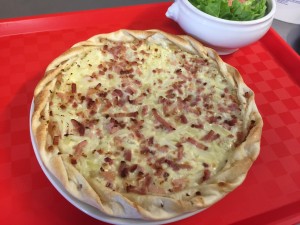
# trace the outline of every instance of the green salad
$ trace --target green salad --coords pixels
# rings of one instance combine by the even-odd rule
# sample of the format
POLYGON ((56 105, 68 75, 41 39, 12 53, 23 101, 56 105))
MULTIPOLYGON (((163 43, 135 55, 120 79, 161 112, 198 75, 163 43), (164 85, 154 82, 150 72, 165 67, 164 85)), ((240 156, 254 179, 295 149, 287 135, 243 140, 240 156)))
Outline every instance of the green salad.
POLYGON ((266 0, 189 0, 195 7, 204 12, 213 16, 218 17, 224 19, 236 21, 248 21, 258 19, 264 16, 266 12, 267 7, 266 0))

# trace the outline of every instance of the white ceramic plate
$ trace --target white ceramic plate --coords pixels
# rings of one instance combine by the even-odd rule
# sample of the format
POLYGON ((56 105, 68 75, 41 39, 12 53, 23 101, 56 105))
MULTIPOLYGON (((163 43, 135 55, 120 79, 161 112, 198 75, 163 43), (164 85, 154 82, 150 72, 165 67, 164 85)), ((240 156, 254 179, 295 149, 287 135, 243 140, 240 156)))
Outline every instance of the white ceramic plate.
POLYGON ((101 212, 96 208, 82 202, 75 198, 67 192, 60 182, 50 173, 43 163, 39 153, 35 139, 32 133, 31 124, 31 119, 34 107, 34 104, 32 100, 30 111, 30 123, 29 125, 30 129, 30 133, 32 145, 38 162, 46 176, 52 184, 62 196, 77 208, 90 216, 98 220, 113 224, 120 225, 149 225, 164 224, 173 222, 184 219, 188 217, 192 216, 202 211, 202 209, 192 213, 188 213, 180 216, 165 220, 155 221, 151 221, 135 219, 129 219, 113 217, 107 215, 101 212))

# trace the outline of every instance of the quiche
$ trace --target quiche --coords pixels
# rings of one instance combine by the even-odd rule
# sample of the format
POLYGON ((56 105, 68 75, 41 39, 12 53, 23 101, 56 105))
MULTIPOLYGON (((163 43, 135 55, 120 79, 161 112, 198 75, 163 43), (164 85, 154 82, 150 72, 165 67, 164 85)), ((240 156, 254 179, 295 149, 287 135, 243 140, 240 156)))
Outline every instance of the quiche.
POLYGON ((43 77, 37 85, 34 94, 34 109, 31 126, 42 160, 46 167, 62 184, 69 193, 78 199, 97 208, 104 213, 115 217, 151 220, 160 220, 170 218, 209 207, 241 184, 252 164, 259 154, 263 121, 255 103, 253 91, 247 87, 238 71, 233 67, 223 62, 216 52, 187 35, 174 35, 158 30, 124 30, 96 35, 85 41, 76 44, 49 64, 43 77))

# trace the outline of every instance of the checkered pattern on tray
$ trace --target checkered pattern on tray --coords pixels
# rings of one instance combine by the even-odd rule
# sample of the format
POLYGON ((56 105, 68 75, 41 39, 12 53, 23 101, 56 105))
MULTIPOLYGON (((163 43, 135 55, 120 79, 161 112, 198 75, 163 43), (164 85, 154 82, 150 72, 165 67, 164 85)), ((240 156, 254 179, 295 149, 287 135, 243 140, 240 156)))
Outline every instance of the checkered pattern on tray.
MULTIPOLYGON (((0 79, 0 113, 0 144, 0 193, 1 209, 0 224, 20 224, 25 222, 29 224, 104 224, 84 214, 70 204, 55 190, 42 172, 34 155, 29 136, 29 110, 33 95, 34 87, 42 76, 47 65, 56 57, 75 43, 85 39, 97 33, 98 29, 94 27, 89 28, 60 31, 45 32, 0 38, 0 66, 1 70, 0 79)), ((241 221, 247 222, 247 218, 255 217, 267 212, 300 200, 300 100, 300 90, 298 84, 292 80, 288 72, 264 46, 264 42, 258 42, 250 46, 242 49, 232 55, 223 57, 225 61, 236 67, 241 73, 246 83, 254 90, 258 107, 264 119, 264 126, 261 147, 261 153, 251 169, 244 183, 232 193, 209 209, 197 215, 173 224, 193 224, 197 223, 210 224, 226 224, 241 221)))

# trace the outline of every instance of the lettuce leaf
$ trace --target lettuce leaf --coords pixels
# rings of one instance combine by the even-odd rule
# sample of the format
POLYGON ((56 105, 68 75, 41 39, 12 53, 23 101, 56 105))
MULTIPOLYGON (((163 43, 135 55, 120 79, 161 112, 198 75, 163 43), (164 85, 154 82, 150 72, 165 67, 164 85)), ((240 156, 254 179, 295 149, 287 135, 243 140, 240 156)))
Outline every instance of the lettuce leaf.
POLYGON ((266 0, 246 0, 242 1, 238 0, 233 0, 232 4, 230 7, 227 0, 189 0, 195 7, 204 12, 213 16, 218 17, 224 19, 238 21, 248 21, 258 19, 264 16, 266 12, 267 7, 266 0))

